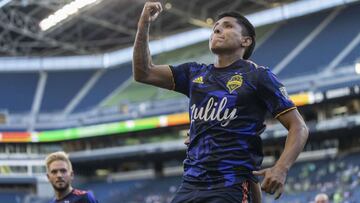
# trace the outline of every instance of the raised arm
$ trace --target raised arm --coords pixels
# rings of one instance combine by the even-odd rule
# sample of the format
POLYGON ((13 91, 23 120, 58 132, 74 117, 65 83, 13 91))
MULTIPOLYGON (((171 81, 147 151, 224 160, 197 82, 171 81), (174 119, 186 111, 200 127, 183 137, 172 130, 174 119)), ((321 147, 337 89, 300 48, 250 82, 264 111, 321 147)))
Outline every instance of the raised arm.
POLYGON ((136 36, 134 45, 133 58, 133 71, 134 79, 139 82, 149 84, 160 87, 173 90, 174 86, 172 73, 168 65, 153 65, 148 43, 149 39, 149 31, 150 25, 158 16, 161 13, 162 9, 161 3, 156 1, 150 1, 145 3, 141 16, 138 23, 138 28, 136 36))

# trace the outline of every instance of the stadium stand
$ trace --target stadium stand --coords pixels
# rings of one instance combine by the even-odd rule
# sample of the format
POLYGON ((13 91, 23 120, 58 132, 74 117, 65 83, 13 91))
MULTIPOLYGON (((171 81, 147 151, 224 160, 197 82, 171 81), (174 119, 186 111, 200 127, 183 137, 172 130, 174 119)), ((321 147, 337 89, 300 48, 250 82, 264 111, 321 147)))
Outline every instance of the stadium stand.
MULTIPOLYGON (((342 198, 342 202, 346 201, 351 202, 358 200, 360 193, 359 191, 360 187, 359 177, 360 169, 360 163, 358 158, 359 154, 355 153, 344 157, 339 157, 334 159, 330 159, 300 163, 296 164, 290 171, 285 194, 279 201, 274 201, 269 197, 264 194, 266 203, 275 202, 311 202, 318 191, 326 192, 336 202, 334 198, 338 192, 342 198)), ((116 190, 116 188, 123 188, 116 191, 122 191, 123 194, 113 195, 112 200, 103 198, 103 202, 115 202, 119 199, 123 199, 125 202, 134 203, 155 203, 157 202, 168 203, 171 198, 174 194, 181 178, 178 176, 164 178, 152 180, 153 179, 128 182, 122 182, 106 184, 99 184, 94 187, 94 182, 86 186, 90 188, 97 194, 102 194, 105 198, 113 194, 112 190, 116 190), (95 188, 103 187, 101 192, 95 188), (108 195, 104 195, 105 191, 108 195)))
MULTIPOLYGON (((345 64, 345 65, 349 64, 353 65, 355 63, 360 61, 360 55, 359 57, 360 49, 360 43, 358 43, 358 45, 344 58, 341 62, 341 64, 345 64)), ((342 66, 338 66, 338 68, 340 67, 342 66)))
MULTIPOLYGON (((47 203, 51 197, 51 188, 46 181, 43 159, 46 154, 54 151, 63 150, 69 152, 72 157, 76 175, 75 187, 92 190, 101 203, 169 203, 181 181, 181 161, 184 157, 186 147, 183 143, 188 124, 174 125, 165 118, 167 114, 182 113, 188 109, 187 99, 181 94, 133 82, 130 61, 120 65, 98 69, 46 71, 47 78, 38 115, 34 115, 34 125, 27 119, 33 108, 35 95, 39 90, 38 83, 43 70, 15 72, 10 73, 5 70, 0 75, 0 89, 3 96, 0 100, 0 111, 5 113, 8 121, 1 126, 0 140, 4 142, 10 137, 5 133, 13 131, 24 131, 23 134, 14 133, 10 143, 0 143, 0 177, 10 177, 12 186, 20 184, 12 177, 20 175, 30 176, 38 181, 24 190, 15 188, 11 190, 2 188, 0 182, 0 202, 11 203, 47 203), (52 142, 39 140, 43 130, 55 137, 72 138, 68 140, 52 142), (177 167, 176 174, 164 174, 169 162, 177 167), (138 119, 156 120, 156 127, 147 129, 148 123, 138 119), (138 175, 137 171, 142 169, 151 170, 151 175, 145 174, 138 175), (137 131, 121 131, 135 127, 139 127, 137 131), (76 137, 83 132, 87 137, 76 137), (112 122, 109 128, 104 126, 112 122), (39 182, 44 185, 38 188, 39 182), (157 166, 159 160, 163 161, 157 166)), ((354 44, 354 48, 342 58, 336 66, 329 69, 329 65, 360 33, 359 16, 360 4, 356 2, 348 5, 337 7, 259 27, 257 36, 258 47, 252 59, 259 64, 268 66, 276 72, 289 88, 289 93, 296 94, 300 101, 299 110, 304 116, 311 131, 311 138, 306 147, 308 156, 302 159, 290 170, 284 194, 279 201, 274 201, 271 196, 264 195, 264 203, 310 203, 318 192, 326 192, 334 203, 350 202, 355 203, 360 199, 360 165, 359 138, 360 122, 359 77, 354 70, 354 63, 360 60, 360 43, 354 44), (311 40, 285 66, 280 68, 279 64, 307 39, 311 40), (327 154, 314 158, 317 150, 323 152, 329 149, 336 149, 334 154, 327 154), (311 36, 324 22, 328 23, 316 35, 311 36)), ((208 42, 201 42, 186 47, 154 56, 155 63, 178 64, 187 61, 214 62, 208 48, 208 42)), ((262 135, 264 139, 265 167, 272 164, 282 150, 281 143, 285 141, 284 128, 269 117, 267 131, 262 135)), ((117 11, 113 13, 106 11, 106 22, 113 15, 118 15, 117 11)), ((107 34, 103 31, 100 38, 106 38, 107 34)), ((135 18, 126 18, 130 24, 135 18)), ((165 18, 162 24, 173 20, 165 18)), ((3 49, 0 38, 0 54, 3 49)), ((166 27, 177 26, 169 23, 166 27)), ((100 40, 93 40, 95 45, 100 40)), ((212 1, 201 1, 205 4, 212 1)), ((180 5, 186 5, 180 0, 180 5)), ((137 3, 130 6, 135 8, 137 3)))
MULTIPOLYGON (((297 75, 301 75, 312 74, 317 73, 326 68, 329 64, 351 41, 359 32, 359 23, 356 17, 360 11, 360 5, 354 5, 334 12, 339 12, 336 16, 312 41, 308 46, 304 49, 288 64, 286 68, 282 70, 279 74, 279 78, 293 77, 297 75)), ((313 19, 309 19, 309 23, 310 21, 313 19)))
POLYGON ((37 73, 4 73, 0 75, 0 90, 4 95, 0 101, 1 109, 5 110, 11 113, 29 113, 31 109, 32 103, 35 93, 37 86, 38 79, 39 77, 37 73))
MULTIPOLYGON (((335 17, 311 42, 307 47, 303 50, 283 69, 279 73, 279 78, 287 78, 312 73, 318 73, 320 69, 324 69, 331 61, 355 36, 358 32, 358 26, 351 26, 357 23, 354 17, 359 10, 360 6, 356 3, 354 6, 343 8, 335 17), (322 49, 329 50, 319 58, 313 61, 312 57, 322 49), (336 40, 336 43, 330 43, 336 40), (338 39, 339 35, 343 36, 338 39)), ((180 98, 179 94, 150 87, 131 83, 131 64, 127 63, 118 67, 98 72, 100 78, 95 79, 93 86, 91 86, 68 113, 75 113, 88 111, 98 107, 108 107, 121 105, 125 102, 138 102, 141 100, 140 95, 151 100, 163 100, 176 98, 180 98), (132 94, 134 88, 141 92, 141 94, 132 94)), ((274 68, 296 47, 328 17, 335 10, 331 10, 293 19, 272 25, 258 28, 259 32, 258 42, 261 42, 256 51, 253 60, 270 68, 274 68)), ((48 76, 43 97, 41 102, 40 113, 63 112, 70 102, 74 100, 79 94, 81 89, 94 77, 95 71, 78 71, 64 72, 58 71, 56 72, 48 72, 48 76), (65 87, 68 91, 59 91, 65 87), (66 78, 66 84, 62 79, 66 78)), ((5 84, 11 77, 11 81, 22 81, 21 84, 15 82, 15 84, 24 85, 23 92, 18 94, 17 97, 5 98, 2 105, 8 112, 30 112, 35 92, 37 87, 38 73, 12 73, 1 81, 5 84), (25 101, 18 105, 20 95, 26 96, 25 101), (25 75, 32 76, 25 80, 25 75)), ((158 63, 163 63, 176 64, 185 61, 198 61, 202 59, 206 62, 211 58, 207 43, 201 43, 175 51, 156 56, 154 60, 158 63)), ((359 44, 342 60, 340 64, 350 64, 357 60, 358 54, 359 44)), ((10 87, 3 90, 3 92, 13 92, 10 87)))
POLYGON ((58 112, 64 110, 71 100, 73 98, 74 98, 79 91, 95 72, 96 71, 69 71, 65 72, 48 72, 47 80, 45 88, 40 111, 43 112, 58 112))
POLYGON ((92 107, 94 107, 99 104, 102 100, 110 94, 118 87, 124 82, 132 75, 131 66, 130 64, 124 64, 123 66, 116 68, 107 70, 96 83, 79 104, 74 110, 74 112, 88 110, 92 107))
POLYGON ((326 12, 320 12, 312 15, 289 20, 281 23, 274 33, 261 45, 255 50, 254 55, 250 58, 260 65, 266 66, 272 69, 290 52, 307 36, 319 25, 319 23, 330 13, 326 12), (291 40, 286 40, 286 39, 291 36, 291 40))
POLYGON ((26 194, 25 193, 17 192, 11 192, 1 191, 0 194, 0 200, 5 203, 5 202, 8 203, 22 203, 24 198, 26 194))
POLYGON ((135 82, 131 82, 128 86, 123 89, 117 94, 115 95, 104 104, 104 106, 114 106, 122 103, 141 102, 149 100, 153 100, 157 97, 157 93, 161 90, 157 88, 153 88, 143 84, 135 82))
MULTIPOLYGON (((360 161, 358 158, 359 152, 333 158, 327 158, 314 161, 306 161, 295 164, 289 173, 284 195, 278 200, 274 202, 273 197, 263 194, 263 203, 273 203, 277 202, 284 203, 307 203, 312 201, 316 194, 320 191, 328 194, 333 203, 348 202, 356 202, 360 197, 360 161)), ((87 188, 94 192, 100 202, 112 203, 116 203, 120 200, 129 203, 169 203, 181 182, 181 176, 168 176, 161 178, 151 178, 128 180, 121 181, 109 178, 102 181, 92 181, 81 183, 78 187, 87 188)))

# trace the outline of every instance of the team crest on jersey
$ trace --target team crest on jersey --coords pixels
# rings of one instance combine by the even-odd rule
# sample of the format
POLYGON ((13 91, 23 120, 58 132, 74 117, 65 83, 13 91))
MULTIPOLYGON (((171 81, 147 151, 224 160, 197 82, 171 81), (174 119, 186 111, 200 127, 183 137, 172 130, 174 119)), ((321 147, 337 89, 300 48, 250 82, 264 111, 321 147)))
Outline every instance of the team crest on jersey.
POLYGON ((200 84, 203 84, 203 78, 204 77, 200 76, 196 78, 192 81, 192 82, 200 84))
POLYGON ((226 85, 229 90, 230 94, 235 90, 242 86, 243 82, 243 78, 242 76, 238 74, 239 75, 235 75, 231 77, 229 81, 228 81, 226 85))

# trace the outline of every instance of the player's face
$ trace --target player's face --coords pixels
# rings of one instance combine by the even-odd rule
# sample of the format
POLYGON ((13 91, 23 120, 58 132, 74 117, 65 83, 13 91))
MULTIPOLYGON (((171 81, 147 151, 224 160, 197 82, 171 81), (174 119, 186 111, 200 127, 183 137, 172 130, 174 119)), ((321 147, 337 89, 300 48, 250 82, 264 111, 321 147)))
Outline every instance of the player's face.
POLYGON ((66 190, 70 187, 72 179, 73 179, 73 173, 74 172, 70 171, 68 164, 66 162, 59 160, 57 161, 53 161, 49 166, 49 170, 47 174, 47 176, 54 189, 61 192, 66 190))
POLYGON ((326 199, 319 199, 314 202, 316 203, 328 203, 328 200, 326 199))
POLYGON ((247 36, 243 36, 242 33, 242 26, 237 23, 237 19, 233 17, 223 17, 214 24, 213 31, 210 37, 209 44, 210 49, 213 53, 218 54, 227 53, 231 53, 238 50, 239 49, 244 48, 244 42, 245 44, 247 38, 250 38, 247 36))

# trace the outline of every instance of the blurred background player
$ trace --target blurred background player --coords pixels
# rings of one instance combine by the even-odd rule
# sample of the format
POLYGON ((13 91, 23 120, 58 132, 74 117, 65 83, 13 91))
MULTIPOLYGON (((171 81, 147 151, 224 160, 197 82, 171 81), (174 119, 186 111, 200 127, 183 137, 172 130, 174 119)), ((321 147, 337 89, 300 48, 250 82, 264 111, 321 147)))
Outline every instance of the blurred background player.
POLYGON ((315 203, 329 203, 329 199, 327 195, 328 194, 322 193, 318 194, 317 194, 315 198, 315 203))
POLYGON ((303 148, 308 136, 308 130, 301 116, 293 103, 289 98, 284 87, 270 70, 247 60, 251 55, 255 45, 255 31, 251 23, 243 16, 234 12, 225 13, 220 15, 214 25, 212 34, 210 38, 210 49, 217 56, 214 64, 207 65, 195 63, 186 63, 178 66, 160 65, 153 65, 148 45, 150 23, 156 19, 162 10, 161 2, 146 2, 140 18, 134 46, 133 65, 134 77, 136 81, 176 91, 184 94, 190 98, 190 114, 191 118, 190 135, 187 157, 184 162, 184 169, 183 182, 172 203, 194 201, 211 203, 220 202, 260 202, 260 193, 256 188, 257 176, 265 176, 260 188, 270 194, 275 194, 275 199, 279 198, 283 190, 285 181, 288 171, 303 148), (270 111, 289 132, 284 151, 273 167, 259 171, 263 157, 260 134, 265 130, 264 120, 266 111, 270 111), (251 198, 250 192, 258 194, 251 198))
POLYGON ((71 162, 70 161, 67 154, 63 152, 55 152, 48 155, 45 160, 46 161, 47 177, 49 181, 53 187, 55 194, 55 198, 50 203, 99 203, 95 198, 91 192, 84 191, 76 189, 74 189, 71 185, 74 175, 71 162))

